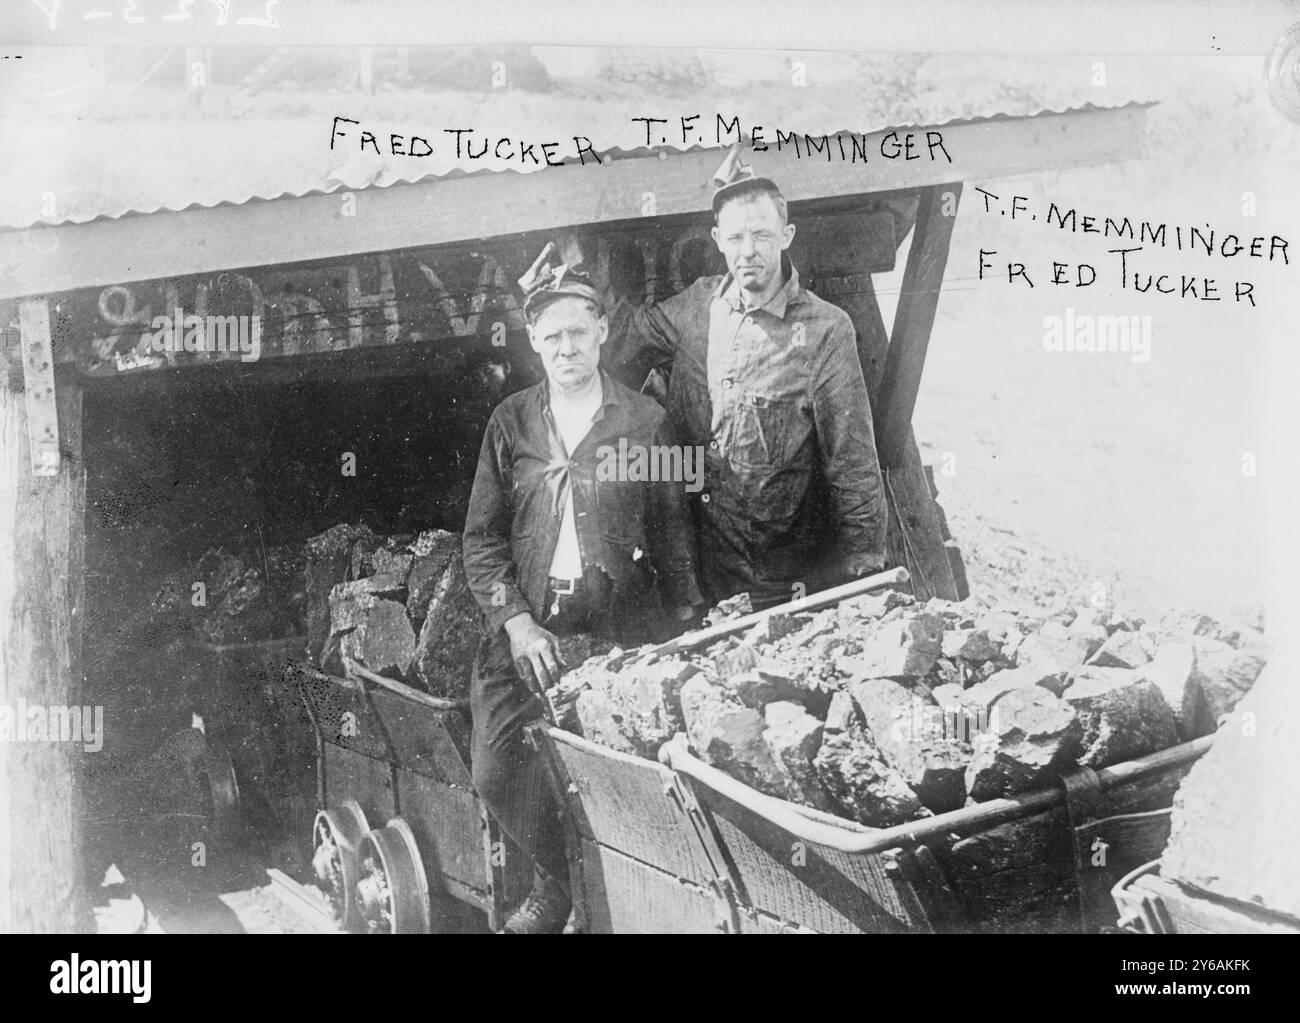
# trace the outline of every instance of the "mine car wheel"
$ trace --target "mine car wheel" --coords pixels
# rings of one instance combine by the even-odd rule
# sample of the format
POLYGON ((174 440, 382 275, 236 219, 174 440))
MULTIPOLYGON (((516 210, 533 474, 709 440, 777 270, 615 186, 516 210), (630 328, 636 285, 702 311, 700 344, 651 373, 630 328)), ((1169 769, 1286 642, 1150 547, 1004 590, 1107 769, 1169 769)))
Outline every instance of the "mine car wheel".
POLYGON ((337 806, 317 813, 313 826, 313 848, 312 865, 319 884, 325 892, 336 918, 348 931, 360 931, 363 926, 354 896, 359 875, 359 851, 362 840, 370 830, 364 813, 355 799, 349 798, 337 806))
POLYGON ((360 875, 356 889, 356 901, 367 933, 428 933, 431 927, 429 886, 414 836, 406 822, 398 816, 385 826, 366 835, 360 850, 360 875))

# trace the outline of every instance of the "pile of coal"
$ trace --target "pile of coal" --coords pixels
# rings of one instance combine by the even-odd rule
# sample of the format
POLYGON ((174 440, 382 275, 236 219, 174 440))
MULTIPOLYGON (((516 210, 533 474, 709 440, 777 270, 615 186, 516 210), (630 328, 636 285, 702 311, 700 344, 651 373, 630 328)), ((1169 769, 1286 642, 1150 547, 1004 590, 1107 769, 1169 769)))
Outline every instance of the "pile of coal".
POLYGON ((977 600, 917 602, 902 592, 859 597, 817 612, 775 616, 705 650, 639 664, 637 657, 596 656, 566 675, 552 695, 564 727, 615 750, 652 758, 665 740, 685 741, 698 757, 761 792, 841 815, 873 827, 888 827, 979 802, 1051 785, 1076 765, 1096 769, 1150 754, 1213 731, 1249 689, 1265 664, 1269 649, 1260 631, 1198 615, 1175 615, 1152 625, 1110 609, 1066 608, 1049 615, 992 608, 977 600))
POLYGON ((304 585, 304 553, 300 545, 284 545, 272 547, 254 547, 237 551, 209 550, 199 560, 190 575, 200 586, 191 585, 188 600, 195 616, 194 631, 202 641, 220 645, 284 638, 303 633, 307 601, 304 585))
POLYGON ((312 662, 321 667, 325 666, 324 652, 330 636, 330 594, 334 586, 353 579, 354 548, 358 568, 368 555, 381 545, 381 538, 363 523, 356 524, 340 523, 306 541, 305 548, 304 580, 307 596, 307 653, 312 662))
POLYGON ((357 665, 444 697, 457 698, 467 695, 473 658, 483 632, 482 616, 468 588, 462 561, 460 533, 431 529, 415 536, 380 537, 364 526, 339 525, 309 541, 306 574, 308 597, 308 653, 323 670, 338 672, 357 665))
POLYGON ((150 686, 142 677, 144 660, 161 658, 167 650, 175 652, 172 662, 187 656, 180 652, 195 642, 223 646, 284 639, 304 634, 306 609, 302 545, 265 546, 255 541, 250 544, 209 549, 199 557, 155 553, 163 568, 150 561, 131 570, 100 563, 95 598, 88 603, 86 656, 88 670, 118 679, 119 693, 139 686, 139 697, 129 701, 136 707, 148 706, 150 686))

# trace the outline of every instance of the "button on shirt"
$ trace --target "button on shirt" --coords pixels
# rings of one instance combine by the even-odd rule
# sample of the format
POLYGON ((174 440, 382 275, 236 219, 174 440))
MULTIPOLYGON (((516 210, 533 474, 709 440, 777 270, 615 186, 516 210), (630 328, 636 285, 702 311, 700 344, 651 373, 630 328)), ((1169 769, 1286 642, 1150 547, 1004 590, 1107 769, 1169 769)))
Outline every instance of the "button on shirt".
POLYGON ((621 447, 679 444, 662 407, 602 373, 602 398, 584 437, 567 451, 550 402, 546 380, 508 397, 493 412, 485 431, 466 521, 463 544, 467 581, 493 633, 521 611, 543 620, 548 580, 559 544, 565 503, 571 510, 583 577, 587 570, 603 572, 612 582, 609 615, 616 638, 652 617, 659 606, 675 608, 703 602, 696 581, 692 531, 683 481, 650 482, 597 471, 621 447))
POLYGON ((783 339, 770 333, 760 320, 765 316, 781 319, 788 304, 791 282, 787 282, 762 308, 750 309, 743 304, 738 283, 732 278, 725 288, 720 286, 711 303, 707 368, 708 386, 712 409, 710 428, 712 436, 710 446, 714 451, 735 452, 738 440, 736 427, 746 401, 753 405, 756 396, 763 388, 762 376, 778 366, 781 360, 783 339))
POLYGON ((762 309, 744 310, 733 276, 702 278, 665 302, 636 308, 621 300, 611 309, 609 352, 613 369, 633 377, 652 367, 671 368, 667 405, 669 418, 685 443, 706 445, 704 486, 700 498, 700 579, 710 600, 747 590, 763 604, 789 597, 796 582, 812 590, 825 580, 810 577, 820 561, 830 574, 871 571, 884 565, 887 513, 875 447, 871 408, 857 353, 855 332, 846 312, 801 288, 796 269, 785 260, 785 284, 762 309))

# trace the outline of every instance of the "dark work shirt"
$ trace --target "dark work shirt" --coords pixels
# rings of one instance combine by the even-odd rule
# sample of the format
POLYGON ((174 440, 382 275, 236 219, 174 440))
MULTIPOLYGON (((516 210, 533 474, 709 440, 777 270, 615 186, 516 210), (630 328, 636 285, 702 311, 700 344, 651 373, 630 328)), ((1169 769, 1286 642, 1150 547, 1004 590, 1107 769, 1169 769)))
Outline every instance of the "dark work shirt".
POLYGON ((611 313, 612 371, 672 365, 667 404, 670 420, 685 444, 706 446, 705 487, 695 498, 700 520, 700 580, 711 601, 747 590, 763 605, 801 595, 798 583, 809 591, 847 576, 878 570, 884 565, 887 512, 875 446, 872 415, 851 321, 844 311, 801 288, 794 266, 782 260, 788 276, 781 290, 763 308, 743 310, 732 275, 700 278, 674 297, 649 307, 617 302, 611 313))
POLYGON ((602 572, 611 585, 610 620, 631 623, 658 610, 702 603, 695 576, 694 541, 683 480, 641 480, 637 472, 610 473, 609 452, 640 447, 656 452, 678 444, 663 408, 602 373, 603 396, 589 432, 572 452, 566 452, 550 409, 549 383, 545 380, 505 399, 494 411, 485 430, 462 542, 468 583, 493 632, 525 610, 543 622, 550 566, 558 538, 564 501, 571 498, 585 576, 602 572))

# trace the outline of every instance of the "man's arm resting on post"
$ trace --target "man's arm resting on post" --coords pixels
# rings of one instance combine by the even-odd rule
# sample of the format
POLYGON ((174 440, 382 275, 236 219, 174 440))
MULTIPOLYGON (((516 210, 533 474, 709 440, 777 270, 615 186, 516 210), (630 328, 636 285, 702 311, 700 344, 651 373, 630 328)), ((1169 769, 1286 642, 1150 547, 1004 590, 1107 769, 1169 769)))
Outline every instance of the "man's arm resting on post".
POLYGON ((510 642, 512 660, 526 682, 538 681, 547 688, 559 680, 561 662, 558 640, 534 620, 528 603, 519 587, 510 543, 512 511, 507 496, 509 490, 502 467, 507 461, 504 438, 497 419, 493 416, 487 427, 475 475, 463 537, 463 557, 469 587, 486 618, 490 635, 505 628, 510 642))
POLYGON ((813 411, 822 468, 834 502, 843 573, 850 576, 862 576, 884 569, 886 554, 887 507, 875 444, 873 420, 868 394, 857 353, 853 329, 847 318, 833 326, 824 342, 813 378, 813 411))
MULTIPOLYGON (((609 325, 609 340, 604 358, 610 371, 626 380, 630 371, 636 370, 643 374, 654 368, 667 370, 671 368, 680 339, 689 326, 692 317, 703 315, 707 330, 707 299, 701 292, 707 293, 710 287, 707 279, 698 280, 677 294, 661 302, 634 306, 625 299, 615 296, 605 279, 596 278, 595 283, 604 293, 609 325), (705 311, 701 314, 698 308, 702 302, 705 311)), ((638 380, 630 386, 639 387, 642 381, 638 380)))
POLYGON ((609 367, 616 373, 624 369, 639 368, 647 370, 671 365, 676 346, 677 334, 672 322, 658 306, 634 306, 623 298, 617 298, 607 289, 606 301, 609 324, 609 343, 611 350, 608 354, 609 367))

